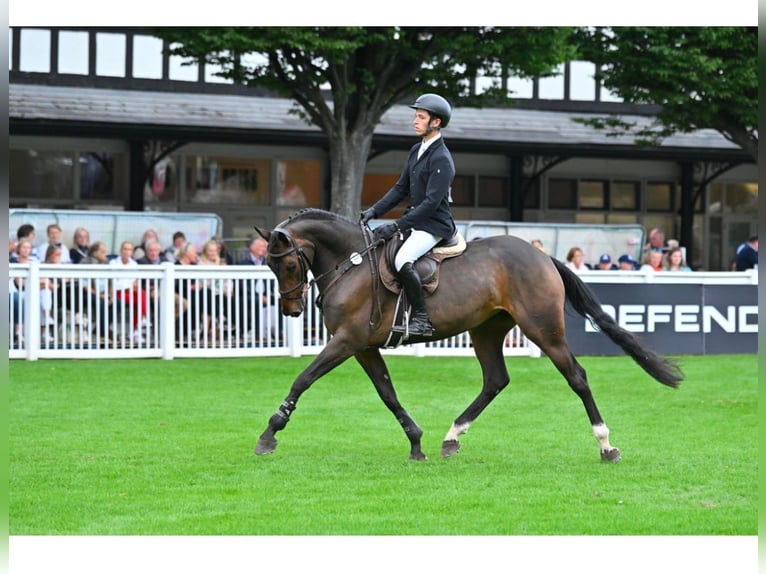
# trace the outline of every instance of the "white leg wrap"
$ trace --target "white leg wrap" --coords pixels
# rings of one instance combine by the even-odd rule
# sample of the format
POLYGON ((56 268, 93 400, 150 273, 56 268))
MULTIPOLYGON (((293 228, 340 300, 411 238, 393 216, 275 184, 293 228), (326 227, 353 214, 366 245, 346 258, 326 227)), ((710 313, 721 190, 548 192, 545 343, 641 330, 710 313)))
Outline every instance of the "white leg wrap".
POLYGON ((599 444, 601 451, 607 451, 612 449, 612 448, 609 442, 609 429, 604 423, 597 425, 592 426, 594 435, 599 444))
POLYGON ((458 436, 467 432, 470 426, 470 423, 465 423, 459 426, 457 426, 453 423, 450 429, 446 435, 444 441, 453 440, 458 440, 458 436))

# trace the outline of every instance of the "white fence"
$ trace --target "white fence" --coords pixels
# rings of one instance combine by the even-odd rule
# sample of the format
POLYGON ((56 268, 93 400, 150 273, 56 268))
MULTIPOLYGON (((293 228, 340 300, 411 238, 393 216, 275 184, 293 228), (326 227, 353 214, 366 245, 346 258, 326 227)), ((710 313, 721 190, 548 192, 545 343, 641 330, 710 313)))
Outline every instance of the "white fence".
MULTIPOLYGON (((286 318, 279 311, 279 297, 275 276, 268 268, 249 266, 188 266, 165 264, 157 266, 140 266, 43 264, 9 264, 9 358, 33 360, 48 358, 137 358, 297 356, 319 353, 330 337, 324 327, 320 310, 313 303, 299 318, 286 318)), ((469 334, 463 333, 444 340, 400 346, 385 353, 416 355, 473 355, 469 334)), ((505 339, 505 355, 540 356, 540 350, 515 327, 505 339)), ((309 296, 311 303, 317 295, 315 286, 309 296)))

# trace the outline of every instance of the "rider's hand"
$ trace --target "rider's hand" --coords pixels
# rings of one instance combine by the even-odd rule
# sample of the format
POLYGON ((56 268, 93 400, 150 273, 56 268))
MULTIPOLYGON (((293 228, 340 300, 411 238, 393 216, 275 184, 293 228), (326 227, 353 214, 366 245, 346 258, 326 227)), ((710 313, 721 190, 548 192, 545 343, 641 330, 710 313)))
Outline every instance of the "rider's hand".
POLYGON ((396 233, 400 231, 398 224, 396 222, 384 224, 376 228, 373 232, 373 236, 375 241, 381 240, 386 241, 393 237, 396 233))
POLYGON ((375 212, 373 208, 369 208, 360 213, 360 221, 362 224, 366 224, 372 219, 376 217, 375 212))

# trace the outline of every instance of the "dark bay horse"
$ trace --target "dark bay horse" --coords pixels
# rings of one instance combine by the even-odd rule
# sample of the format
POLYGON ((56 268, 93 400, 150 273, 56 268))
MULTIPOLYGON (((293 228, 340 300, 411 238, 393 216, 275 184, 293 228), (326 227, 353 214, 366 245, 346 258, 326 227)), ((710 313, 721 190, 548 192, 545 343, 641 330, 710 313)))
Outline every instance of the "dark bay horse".
MULTIPOLYGON (((561 262, 545 254, 522 239, 512 236, 498 236, 469 242, 463 255, 442 261, 439 287, 425 302, 435 330, 433 340, 447 338, 468 330, 483 373, 483 385, 477 397, 454 421, 442 442, 441 456, 450 456, 460 450, 459 438, 510 381, 503 353, 504 336, 516 325, 550 359, 582 401, 604 461, 619 461, 621 452, 609 443, 609 431, 596 406, 584 370, 571 352, 565 334, 565 301, 579 314, 586 317, 639 364, 653 379, 675 388, 684 377, 677 365, 646 347, 638 338, 618 325, 601 307, 591 290, 561 262)), ((325 325, 332 336, 327 345, 294 381, 289 392, 257 442, 255 453, 261 455, 273 452, 278 444, 274 434, 285 428, 301 395, 319 378, 353 356, 368 375, 380 397, 400 423, 410 443, 410 459, 426 460, 421 447, 422 430, 400 404, 380 350, 390 333, 396 296, 375 284, 380 280, 370 258, 383 249, 368 250, 372 243, 367 230, 348 219, 322 210, 306 209, 283 222, 271 231, 256 229, 268 242, 268 263, 278 280, 283 315, 299 316, 305 309, 310 269, 319 290, 325 325)), ((420 341, 415 337, 407 344, 420 341)))

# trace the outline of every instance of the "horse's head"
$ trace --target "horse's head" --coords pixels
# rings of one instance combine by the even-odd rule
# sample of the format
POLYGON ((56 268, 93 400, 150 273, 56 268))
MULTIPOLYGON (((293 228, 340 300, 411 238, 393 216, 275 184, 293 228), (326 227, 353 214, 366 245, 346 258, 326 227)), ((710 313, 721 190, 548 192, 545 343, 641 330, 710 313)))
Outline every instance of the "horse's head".
POLYGON ((281 302, 282 313, 287 316, 297 317, 306 309, 306 294, 309 288, 308 273, 313 256, 313 246, 309 243, 297 238, 285 227, 279 226, 270 232, 255 228, 258 233, 268 242, 267 263, 277 277, 281 302))

